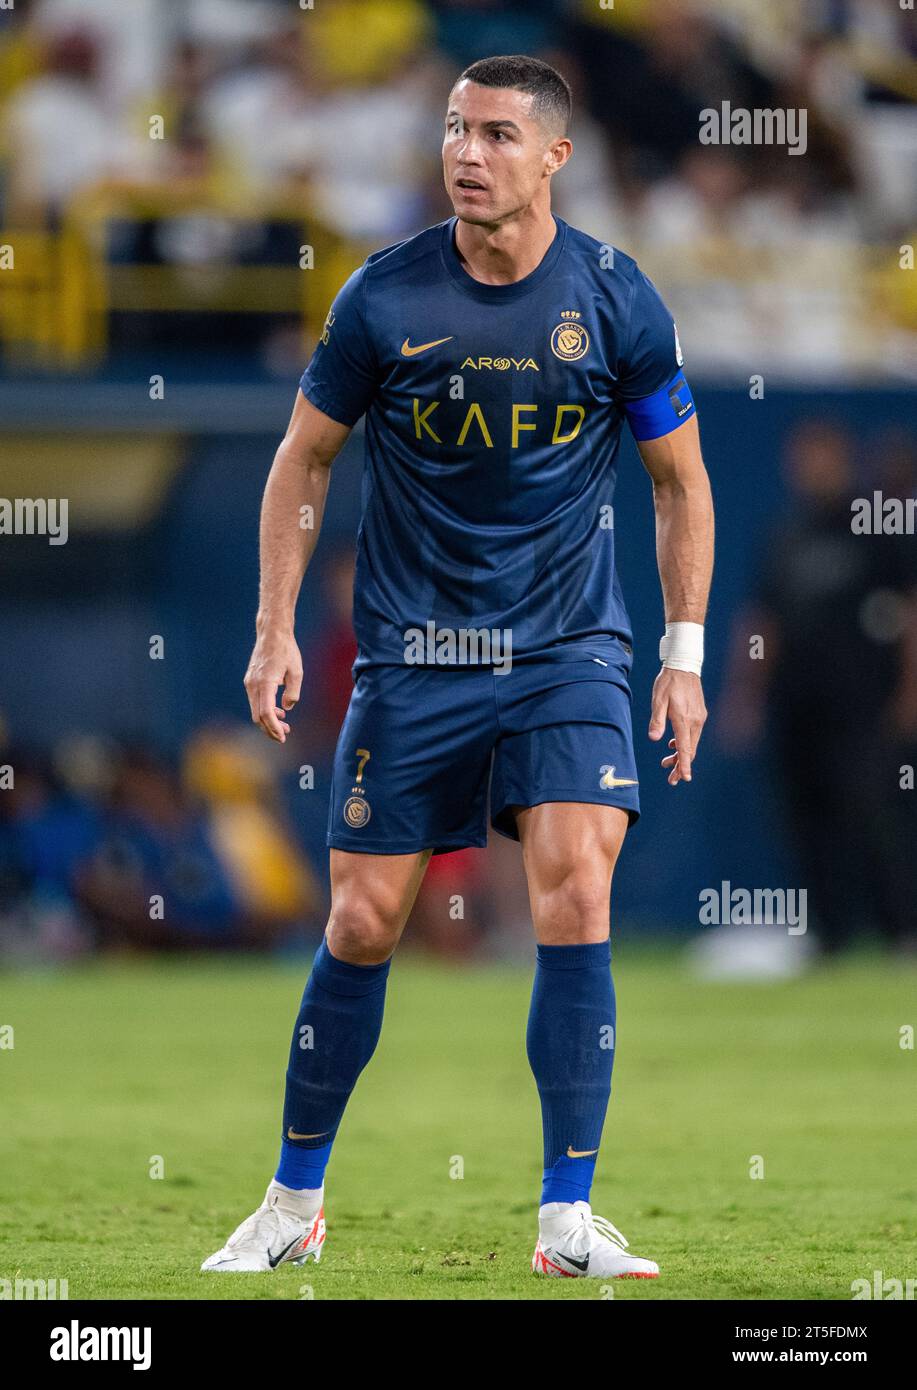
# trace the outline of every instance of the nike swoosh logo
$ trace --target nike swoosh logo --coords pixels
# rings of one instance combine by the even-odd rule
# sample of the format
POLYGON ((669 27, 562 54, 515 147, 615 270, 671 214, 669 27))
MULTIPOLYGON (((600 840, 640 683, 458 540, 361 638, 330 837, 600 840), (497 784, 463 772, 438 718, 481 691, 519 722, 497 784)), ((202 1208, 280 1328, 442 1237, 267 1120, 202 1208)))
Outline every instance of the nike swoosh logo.
POLYGON ((406 357, 412 357, 452 340, 455 335, 451 335, 442 339, 415 346, 411 346, 407 337, 401 347, 401 354, 406 357))
POLYGON ((568 1146, 566 1156, 570 1158, 577 1158, 586 1156, 590 1156, 597 1153, 599 1149, 595 1149, 587 1151, 576 1151, 568 1146))
POLYGON ((301 1244, 303 1237, 298 1235, 276 1256, 269 1253, 268 1257, 270 1266, 273 1270, 279 1264, 295 1245, 301 1244))
MULTIPOLYGON (((582 1272, 586 1272, 589 1264, 589 1255, 587 1255, 583 1261, 579 1261, 568 1255, 560 1255, 559 1258, 582 1272)), ((558 1258, 556 1254, 554 1258, 558 1258)))
POLYGON ((637 779, 628 779, 613 777, 609 778, 606 776, 602 781, 602 787, 607 789, 631 785, 637 785, 637 779))
POLYGON ((302 1134, 294 1132, 292 1128, 288 1128, 287 1137, 290 1140, 305 1140, 320 1137, 329 1132, 319 1132, 315 1134, 302 1134))

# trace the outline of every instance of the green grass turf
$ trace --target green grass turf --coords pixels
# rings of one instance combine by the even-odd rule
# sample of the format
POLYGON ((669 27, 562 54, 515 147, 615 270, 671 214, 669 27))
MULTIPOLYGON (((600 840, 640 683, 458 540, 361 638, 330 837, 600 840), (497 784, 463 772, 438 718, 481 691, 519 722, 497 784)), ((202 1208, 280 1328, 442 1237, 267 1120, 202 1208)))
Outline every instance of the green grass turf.
MULTIPOLYGON (((0 976, 0 1023, 15 1026, 15 1049, 0 1051, 0 1277, 68 1278, 70 1297, 205 1299, 390 1298, 596 1299, 603 1296, 600 1280, 539 1280, 529 1273, 540 1172, 540 1131, 536 1096, 523 1051, 530 972, 511 968, 448 968, 401 956, 392 971, 383 1041, 350 1102, 329 1172, 326 1209, 330 1231, 321 1263, 262 1275, 204 1276, 198 1266, 260 1201, 276 1160, 286 1051, 305 969, 248 961, 88 966, 66 972, 0 976), (148 1176, 155 1154, 165 1161, 162 1181, 148 1176), (464 1178, 449 1177, 456 1155, 464 1162, 464 1178)), ((796 982, 756 986, 697 983, 676 954, 623 945, 614 952, 620 1026, 612 1103, 593 1204, 663 1268, 659 1281, 617 1281, 615 1299, 849 1298, 853 1278, 917 1276, 916 1053, 899 1047, 899 1027, 917 1022, 917 969, 868 957, 826 967, 796 982), (764 1157, 764 1180, 748 1176, 753 1154, 764 1157)))

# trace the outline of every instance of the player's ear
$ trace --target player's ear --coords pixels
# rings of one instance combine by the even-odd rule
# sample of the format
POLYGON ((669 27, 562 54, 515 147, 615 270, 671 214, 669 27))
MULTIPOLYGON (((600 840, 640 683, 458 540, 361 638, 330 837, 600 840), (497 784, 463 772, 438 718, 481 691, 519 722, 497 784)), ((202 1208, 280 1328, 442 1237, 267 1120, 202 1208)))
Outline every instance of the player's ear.
POLYGON ((572 143, 567 137, 559 137, 553 141, 546 152, 546 172, 550 174, 555 173, 561 169, 571 156, 573 148, 572 143))

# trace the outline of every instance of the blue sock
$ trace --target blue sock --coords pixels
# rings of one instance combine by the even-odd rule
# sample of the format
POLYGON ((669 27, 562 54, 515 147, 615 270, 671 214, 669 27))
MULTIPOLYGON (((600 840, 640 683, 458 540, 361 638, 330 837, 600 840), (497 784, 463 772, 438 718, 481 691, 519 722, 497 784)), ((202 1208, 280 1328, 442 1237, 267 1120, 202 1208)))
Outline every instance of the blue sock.
POLYGON ((314 959, 293 1034, 286 1079, 281 1156, 275 1179, 286 1186, 299 1189, 321 1187, 332 1144, 344 1110, 357 1079, 374 1052, 381 1030, 385 993, 390 960, 377 965, 357 965, 335 959, 323 939, 314 959))
POLYGON ((275 1180, 292 1189, 314 1189, 322 1186, 332 1147, 332 1142, 311 1149, 283 1138, 281 1145, 281 1154, 275 1180))
POLYGON ((527 1053, 541 1100, 544 1140, 544 1169, 541 1203, 588 1201, 610 1093, 615 1039, 615 999, 610 966, 610 941, 582 945, 537 947, 537 961, 527 1032, 527 1053))

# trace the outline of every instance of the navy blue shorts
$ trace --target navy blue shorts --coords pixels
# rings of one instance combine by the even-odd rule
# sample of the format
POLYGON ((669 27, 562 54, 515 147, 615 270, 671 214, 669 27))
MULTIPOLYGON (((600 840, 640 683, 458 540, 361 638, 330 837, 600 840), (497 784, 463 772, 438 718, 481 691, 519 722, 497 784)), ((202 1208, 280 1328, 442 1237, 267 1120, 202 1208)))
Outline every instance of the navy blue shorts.
POLYGON ((631 824, 640 816, 631 722, 630 648, 609 637, 556 649, 546 658, 515 660, 505 675, 485 666, 371 666, 360 671, 335 752, 327 841, 329 846, 351 851, 384 854, 413 853, 431 848, 435 854, 487 844, 488 800, 493 829, 510 838, 519 839, 511 807, 561 801, 607 804, 627 810, 631 824))

